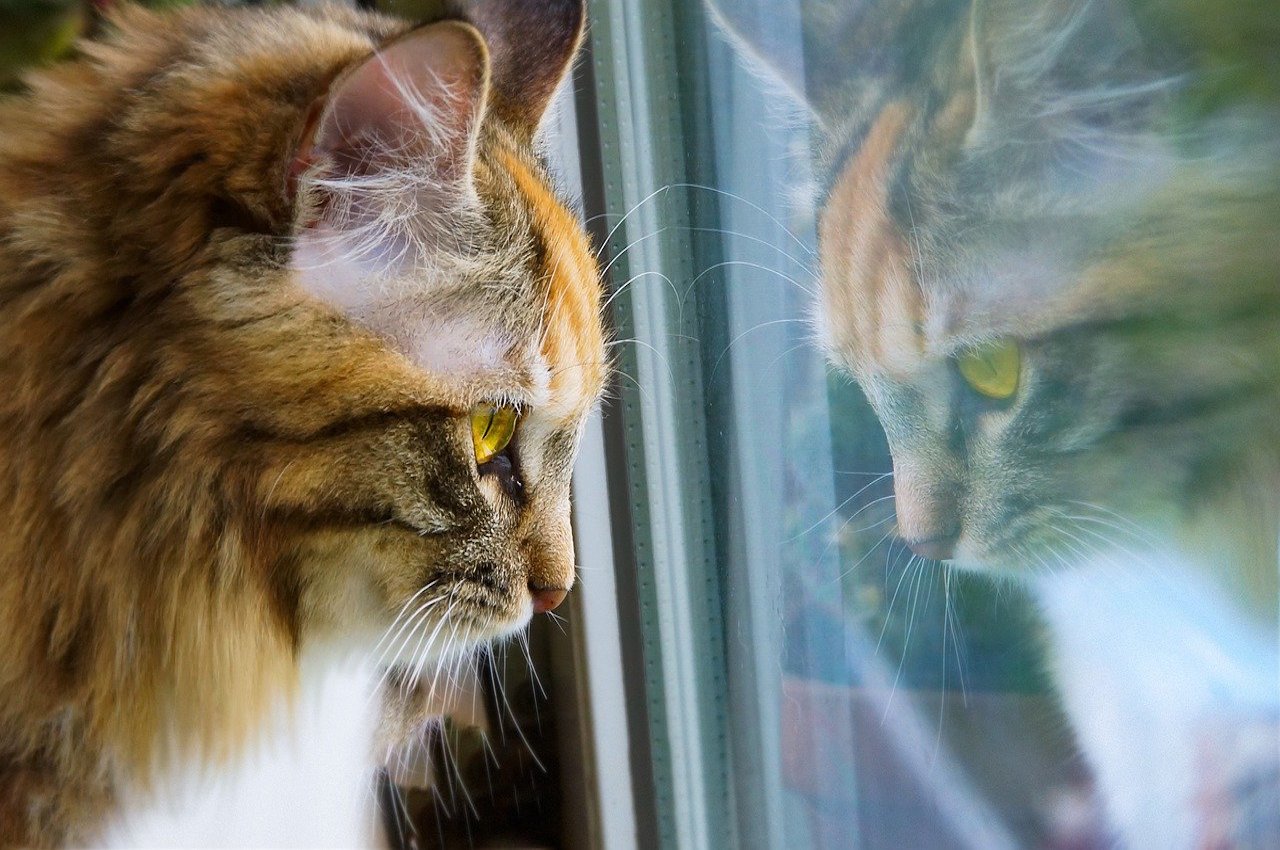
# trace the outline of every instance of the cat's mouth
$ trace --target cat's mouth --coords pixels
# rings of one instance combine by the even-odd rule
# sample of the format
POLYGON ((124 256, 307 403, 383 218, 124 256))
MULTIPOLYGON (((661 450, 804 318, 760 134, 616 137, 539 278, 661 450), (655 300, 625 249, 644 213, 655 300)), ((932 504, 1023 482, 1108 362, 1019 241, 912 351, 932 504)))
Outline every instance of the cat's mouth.
POLYGON ((379 644, 380 661, 388 666, 405 666, 409 669, 429 669, 432 664, 467 654, 485 644, 508 637, 524 629, 533 615, 528 597, 507 593, 505 587, 491 581, 477 581, 471 577, 455 577, 446 582, 437 580, 427 586, 431 591, 407 606, 385 632, 379 644))
POLYGON ((472 569, 450 574, 441 580, 443 604, 442 617, 455 622, 459 632, 465 631, 473 642, 478 643, 507 636, 526 627, 534 611, 529 595, 523 586, 508 580, 491 564, 481 564, 472 569))
POLYGON ((950 557, 943 559, 946 565, 966 570, 1011 576, 1026 576, 1054 571, 1070 560, 1069 555, 1092 541, 1081 541, 1071 529, 1062 527, 1062 523, 1049 520, 1038 513, 1033 516, 1026 516, 1020 521, 1007 522, 1000 529, 979 529, 963 533, 956 541, 950 557))

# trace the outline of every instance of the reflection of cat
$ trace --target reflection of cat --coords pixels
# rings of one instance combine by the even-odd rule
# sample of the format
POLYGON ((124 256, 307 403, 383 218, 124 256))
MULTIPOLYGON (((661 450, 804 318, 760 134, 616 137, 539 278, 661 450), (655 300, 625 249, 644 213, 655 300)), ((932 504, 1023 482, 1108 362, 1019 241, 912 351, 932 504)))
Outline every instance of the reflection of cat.
POLYGON ((832 359, 855 375, 884 425, 893 452, 898 530, 918 554, 1033 580, 1051 627, 1051 663, 1086 756, 1094 766, 1118 829, 1133 846, 1185 847, 1225 835, 1232 841, 1279 842, 1280 670, 1277 659, 1277 520, 1280 508, 1280 87, 1270 53, 1280 34, 1280 16, 1261 0, 1230 4, 1118 0, 805 2, 801 45, 788 45, 768 26, 768 5, 726 0, 714 4, 726 25, 813 103, 831 179, 821 210, 822 331, 832 359), (1255 777, 1252 796, 1236 793, 1255 777))
MULTIPOLYGON (((562 599, 574 577, 567 488, 579 432, 605 377, 597 269, 578 225, 556 199, 530 141, 581 37, 581 0, 509 0, 467 4, 470 23, 443 21, 419 28, 341 8, 191 9, 165 16, 125 7, 104 40, 83 46, 82 59, 32 76, 28 92, 0 104, 0 508, 0 845, 84 844, 126 798, 173 786, 172 762, 219 763, 240 752, 271 709, 324 652, 380 652, 411 675, 432 657, 511 632, 562 599)), ((350 743, 317 736, 305 742, 318 765, 350 743)))

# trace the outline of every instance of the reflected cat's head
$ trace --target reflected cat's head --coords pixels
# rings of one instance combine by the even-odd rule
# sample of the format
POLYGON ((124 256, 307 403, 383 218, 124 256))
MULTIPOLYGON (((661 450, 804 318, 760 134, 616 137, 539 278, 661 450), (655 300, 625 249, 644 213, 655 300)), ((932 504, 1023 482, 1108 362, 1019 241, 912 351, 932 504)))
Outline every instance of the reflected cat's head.
MULTIPOLYGON (((831 175, 820 215, 822 290, 815 316, 831 360, 855 376, 884 424, 893 457, 899 534, 920 554, 978 567, 1024 571, 1091 547, 1133 521, 1159 525, 1194 507, 1243 467, 1268 462, 1280 433, 1280 264, 1275 102, 1199 64, 1197 20, 1180 7, 1108 2, 847 3, 813 0, 803 4, 803 74, 788 76, 813 108, 831 175), (836 41, 886 32, 864 51, 835 51, 836 41), (911 23, 927 10, 928 26, 911 23)), ((718 0, 713 3, 765 58, 786 68, 779 33, 751 35, 749 4, 718 0)), ((1259 4, 1245 4, 1260 21, 1267 17, 1259 4)))

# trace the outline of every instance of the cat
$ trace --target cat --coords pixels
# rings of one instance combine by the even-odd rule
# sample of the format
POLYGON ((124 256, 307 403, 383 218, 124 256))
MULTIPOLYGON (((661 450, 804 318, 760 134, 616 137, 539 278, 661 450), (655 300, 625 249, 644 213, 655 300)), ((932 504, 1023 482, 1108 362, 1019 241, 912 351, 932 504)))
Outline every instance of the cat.
POLYGON ((1270 53, 1280 34, 1280 16, 1266 3, 1217 4, 1136 0, 895 0, 802 2, 800 36, 788 41, 774 11, 745 1, 712 0, 711 9, 734 40, 809 106, 826 183, 818 214, 821 288, 814 311, 831 362, 854 376, 885 428, 893 461, 897 532, 919 557, 1024 580, 1038 600, 1048 627, 1047 663, 1120 841, 1132 847, 1275 846, 1280 842, 1280 659, 1277 652, 1277 536, 1280 526, 1280 87, 1270 53))
MULTIPOLYGON (((476 0, 422 27, 338 6, 113 11, 104 35, 80 45, 76 59, 27 76, 25 91, 0 102, 0 509, 0 633, 0 846, 67 846, 100 840, 124 808, 192 772, 214 773, 249 750, 311 675, 323 680, 334 656, 374 660, 409 682, 436 661, 512 633, 565 598, 575 572, 569 513, 570 473, 583 424, 607 378, 599 271, 580 224, 558 199, 534 146, 539 123, 576 53, 586 20, 583 0, 476 0)), ((308 740, 318 754, 372 743, 308 740)), ((350 735, 370 734, 372 726, 352 719, 350 735)))

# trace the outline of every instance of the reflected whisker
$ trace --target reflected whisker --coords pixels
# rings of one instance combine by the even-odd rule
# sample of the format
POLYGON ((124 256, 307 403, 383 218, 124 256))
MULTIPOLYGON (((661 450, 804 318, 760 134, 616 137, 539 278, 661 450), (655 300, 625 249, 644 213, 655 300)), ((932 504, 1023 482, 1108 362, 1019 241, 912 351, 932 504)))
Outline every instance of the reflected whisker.
MULTIPOLYGON (((783 541, 785 543, 791 543, 812 532, 840 511, 846 505, 875 484, 887 477, 891 477, 893 473, 882 473, 857 491, 842 501, 816 522, 794 536, 783 541)), ((871 506, 881 499, 867 504, 861 510, 871 506)), ((854 518, 859 514, 855 513, 854 518)))
MULTIPOLYGON (((899 578, 886 610, 883 624, 872 654, 878 655, 890 622, 895 604, 903 583, 917 561, 923 560, 919 556, 912 555, 900 574, 899 578)), ((888 569, 888 564, 886 564, 886 574, 888 569)), ((888 554, 885 559, 888 560, 888 554)))

